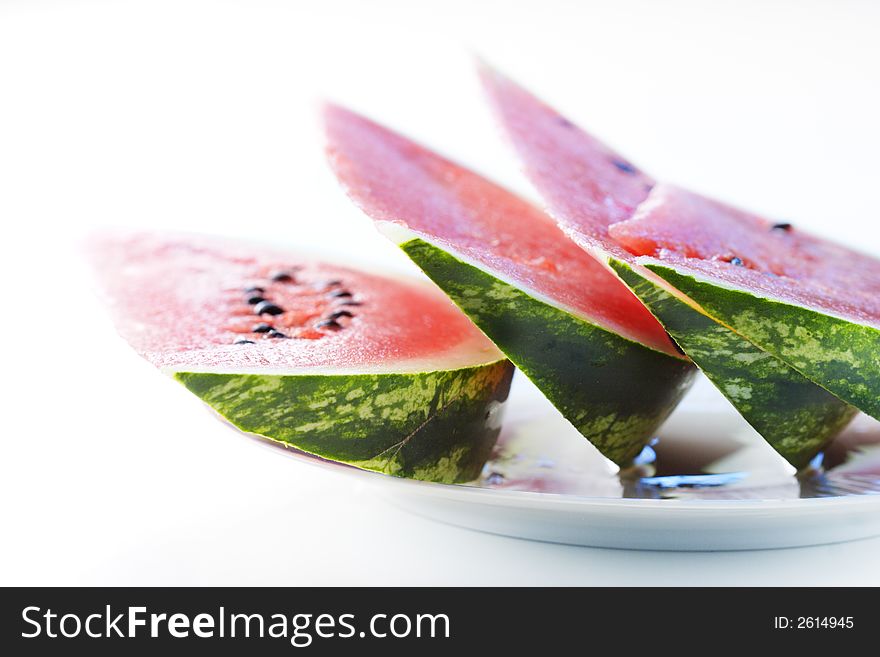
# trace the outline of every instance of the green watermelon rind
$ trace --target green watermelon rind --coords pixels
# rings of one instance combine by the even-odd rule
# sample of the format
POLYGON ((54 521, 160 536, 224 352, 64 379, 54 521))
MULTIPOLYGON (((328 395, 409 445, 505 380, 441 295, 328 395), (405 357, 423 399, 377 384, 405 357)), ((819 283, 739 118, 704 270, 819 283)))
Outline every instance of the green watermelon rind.
POLYGON ((399 246, 506 355, 543 393, 571 424, 604 455, 622 467, 628 467, 679 402, 691 383, 695 371, 690 362, 650 349, 582 319, 492 275, 452 253, 424 239, 410 236, 399 242, 399 246))
POLYGON ((757 346, 674 295, 634 269, 627 263, 612 257, 608 262, 618 275, 664 326, 671 336, 745 419, 778 453, 799 470, 805 468, 811 461, 853 418, 857 410, 807 378, 780 359, 757 346))
POLYGON ((838 397, 880 420, 880 329, 808 308, 709 282, 689 273, 683 273, 670 266, 648 263, 646 267, 699 304, 709 315, 728 326, 764 350, 783 360, 802 374, 838 397))
POLYGON ((514 368, 506 359, 459 369, 406 373, 349 374, 256 374, 177 371, 172 376, 238 429, 325 459, 395 476, 442 483, 460 483, 476 480, 491 453, 500 432, 500 423, 514 368))

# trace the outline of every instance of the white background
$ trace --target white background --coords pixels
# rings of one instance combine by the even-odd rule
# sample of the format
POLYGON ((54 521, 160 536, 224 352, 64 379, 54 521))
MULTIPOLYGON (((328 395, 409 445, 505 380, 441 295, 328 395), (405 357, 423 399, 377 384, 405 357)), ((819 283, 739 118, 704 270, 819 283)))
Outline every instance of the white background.
POLYGON ((471 71, 470 53, 480 53, 657 175, 828 234, 873 253, 880 253, 876 188, 880 179, 880 4, 867 2, 497 2, 187 1, 101 2, 0 0, 0 255, 3 325, 0 436, 0 584, 880 584, 879 539, 834 546, 753 553, 680 554, 587 549, 522 541, 445 527, 399 511, 346 476, 299 464, 255 446, 211 419, 197 401, 135 356, 115 335, 88 285, 75 243, 92 226, 111 225, 182 229, 270 239, 412 270, 343 197, 325 168, 314 112, 320 97, 339 99, 442 149, 526 195, 533 196, 492 124, 471 71))

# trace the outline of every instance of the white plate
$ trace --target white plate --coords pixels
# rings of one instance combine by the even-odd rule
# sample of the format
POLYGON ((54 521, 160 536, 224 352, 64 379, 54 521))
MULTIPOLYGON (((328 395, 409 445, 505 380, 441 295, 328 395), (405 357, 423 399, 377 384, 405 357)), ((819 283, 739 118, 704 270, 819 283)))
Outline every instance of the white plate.
POLYGON ((329 462, 261 440, 275 450, 371 482, 385 499, 418 515, 476 530, 537 540, 602 547, 668 550, 734 550, 789 547, 846 541, 880 534, 880 423, 860 415, 826 452, 823 465, 809 474, 798 476, 735 412, 707 381, 701 380, 660 431, 656 445, 644 452, 640 471, 624 476, 587 443, 521 375, 517 375, 508 405, 504 428, 494 455, 478 481, 464 485, 446 485, 400 479, 329 462))

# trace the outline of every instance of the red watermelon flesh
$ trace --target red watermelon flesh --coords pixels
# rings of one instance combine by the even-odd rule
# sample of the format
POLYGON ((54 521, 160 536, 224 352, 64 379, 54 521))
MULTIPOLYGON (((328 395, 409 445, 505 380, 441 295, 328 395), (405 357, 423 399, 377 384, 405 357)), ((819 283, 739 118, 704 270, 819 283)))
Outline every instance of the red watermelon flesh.
POLYGON ((170 371, 273 373, 286 373, 304 370, 319 372, 410 372, 450 369, 499 360, 504 357, 443 294, 427 283, 391 278, 315 261, 277 249, 246 246, 222 239, 199 236, 143 233, 127 234, 108 233, 96 236, 90 246, 100 282, 112 306, 120 333, 137 351, 157 367, 170 371), (258 305, 253 299, 262 298, 284 312, 258 305))
POLYGON ((632 218, 611 227, 610 235, 632 253, 639 256, 651 256, 682 271, 696 273, 733 286, 870 325, 880 327, 880 260, 809 234, 786 223, 775 222, 674 186, 658 184, 632 218))
POLYGON ((717 280, 872 325, 880 325, 880 261, 782 224, 773 222, 713 200, 655 181, 632 163, 579 128, 509 78, 487 67, 481 67, 481 76, 494 107, 523 162, 526 171, 559 222, 576 242, 588 249, 596 249, 638 267, 635 256, 650 255, 681 268, 710 275, 717 280))
POLYGON ((486 66, 480 66, 480 73, 491 102, 521 159, 527 175, 546 201, 552 214, 574 241, 588 249, 598 248, 603 252, 628 260, 630 255, 609 237, 608 230, 610 225, 629 218, 653 188, 655 181, 628 160, 580 128, 504 75, 486 66))
POLYGON ((340 181, 376 221, 397 224, 468 259, 518 287, 524 288, 609 330, 654 349, 680 357, 661 325, 608 269, 569 240, 550 217, 527 202, 478 175, 365 118, 340 107, 329 106, 325 113, 330 159, 340 181))

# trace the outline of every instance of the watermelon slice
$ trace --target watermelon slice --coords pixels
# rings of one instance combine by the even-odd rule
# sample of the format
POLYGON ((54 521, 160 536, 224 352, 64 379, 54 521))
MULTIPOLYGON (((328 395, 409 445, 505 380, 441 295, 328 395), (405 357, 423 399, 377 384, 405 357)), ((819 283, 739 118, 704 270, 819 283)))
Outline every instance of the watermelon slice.
POLYGON ((547 215, 502 188, 367 119, 339 107, 328 107, 325 114, 331 165, 351 197, 377 224, 501 349, 535 383, 572 424, 608 458, 623 466, 629 465, 684 394, 692 378, 693 368, 679 353, 661 326, 613 274, 566 238, 547 215))
MULTIPOLYGON (((670 286, 613 238, 621 236, 611 228, 631 218, 638 208, 650 207, 651 199, 662 193, 654 179, 628 160, 582 130, 508 78, 484 66, 480 72, 491 101, 524 164, 527 175, 545 199, 561 227, 583 248, 602 257, 658 318, 678 344, 755 429, 785 458, 798 468, 805 466, 851 419, 856 410, 809 379, 792 362, 749 331, 730 330, 741 326, 718 318, 704 302, 712 294, 689 297, 691 289, 668 277, 670 286)), ((688 229, 669 224, 667 247, 688 239, 688 229)), ((642 238, 649 234, 654 225, 641 231, 642 238)), ((781 323, 794 329, 784 318, 781 323)))
POLYGON ((791 224, 774 222, 673 186, 657 186, 644 206, 629 220, 611 227, 612 236, 634 254, 644 256, 639 262, 689 296, 711 315, 780 358, 814 381, 874 417, 880 418, 880 260, 794 228, 791 224))
POLYGON ((399 476, 444 482, 468 481, 477 478, 496 440, 513 367, 450 301, 428 284, 380 276, 345 267, 310 261, 294 254, 207 237, 153 234, 107 234, 96 237, 91 246, 100 281, 112 306, 120 333, 145 359, 175 378, 237 428, 327 459, 399 476))

